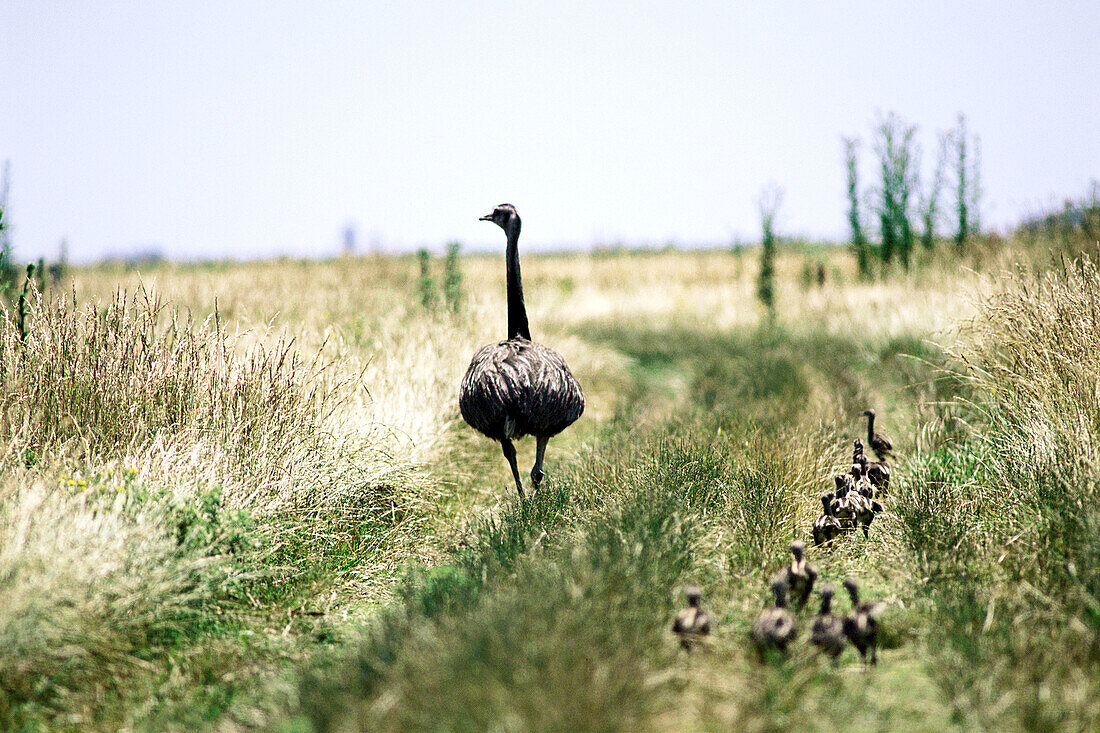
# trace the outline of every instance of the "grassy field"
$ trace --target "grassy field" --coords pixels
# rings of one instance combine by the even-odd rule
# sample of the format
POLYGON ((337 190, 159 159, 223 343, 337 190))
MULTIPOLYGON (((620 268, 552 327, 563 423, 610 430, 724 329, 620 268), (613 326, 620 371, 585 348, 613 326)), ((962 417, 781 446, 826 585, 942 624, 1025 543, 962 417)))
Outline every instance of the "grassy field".
MULTIPOLYGON (((755 252, 666 252, 524 257, 526 298, 535 337, 564 354, 587 393, 586 415, 549 446, 544 490, 520 505, 498 447, 472 432, 457 414, 457 385, 475 348, 502 337, 505 323, 503 257, 463 257, 465 303, 457 313, 421 306, 414 258, 367 257, 316 263, 162 265, 138 272, 107 265, 75 271, 73 287, 34 299, 24 325, 9 311, 0 332, 0 729, 421 730, 1096 730, 1100 725, 1100 388, 1095 243, 981 242, 966 260, 927 256, 911 272, 860 282, 847 252, 788 248, 777 261, 777 321, 769 328, 755 299, 755 252), (800 643, 788 659, 757 657, 748 633, 792 538, 806 539, 832 473, 844 467, 871 406, 900 451, 886 513, 862 536, 808 554, 826 579, 858 578, 868 598, 886 602, 880 664, 867 670, 850 649, 835 668, 800 643), (706 647, 685 655, 668 629, 688 583, 698 584, 718 624, 706 647), (827 276, 821 287, 806 276, 820 261, 827 276)), ((530 441, 519 448, 524 465, 534 458, 530 441)))

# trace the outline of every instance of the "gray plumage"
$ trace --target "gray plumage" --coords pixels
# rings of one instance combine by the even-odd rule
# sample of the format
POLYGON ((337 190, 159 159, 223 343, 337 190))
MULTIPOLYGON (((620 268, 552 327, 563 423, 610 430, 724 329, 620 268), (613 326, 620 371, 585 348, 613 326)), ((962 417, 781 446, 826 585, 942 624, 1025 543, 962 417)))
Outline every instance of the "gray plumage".
POLYGON ((560 354, 547 347, 532 341, 524 303, 517 245, 522 221, 511 204, 500 204, 491 214, 480 218, 500 225, 507 235, 506 266, 508 314, 508 340, 486 345, 476 352, 460 385, 459 405, 461 413, 468 424, 491 439, 499 441, 513 474, 519 496, 523 498, 524 492, 517 465, 513 440, 529 435, 536 437, 536 460, 531 472, 532 484, 537 491, 543 477, 542 465, 546 442, 577 420, 583 412, 585 403, 582 390, 560 354))
POLYGON ((847 641, 844 630, 843 620, 832 614, 831 605, 835 590, 832 584, 826 584, 821 590, 820 594, 822 600, 819 612, 815 618, 811 628, 811 640, 813 644, 836 660, 843 651, 847 641))
POLYGON ((678 613, 673 622, 672 631, 679 635, 681 645, 684 649, 689 651, 701 641, 703 637, 709 635, 711 628, 711 619, 709 614, 699 606, 701 594, 697 587, 691 586, 685 592, 689 605, 678 613))
POLYGON ((851 507, 855 524, 862 527, 865 537, 869 537, 869 528, 873 520, 876 513, 880 512, 884 509, 880 503, 869 498, 863 494, 858 492, 851 492, 849 495, 851 507))
POLYGON ((768 649, 777 649, 785 652, 789 643, 794 640, 797 635, 797 625, 794 615, 788 610, 786 601, 787 585, 784 579, 780 576, 773 580, 771 587, 775 596, 775 606, 761 612, 752 627, 752 638, 758 649, 762 652, 768 649))
POLYGON ((882 603, 869 604, 860 602, 857 582, 849 577, 844 582, 844 587, 848 591, 852 604, 852 610, 844 617, 843 626, 845 635, 860 653, 865 663, 867 662, 867 652, 870 651, 870 664, 877 664, 877 636, 879 628, 878 617, 884 608, 882 603))
POLYGON ((552 437, 573 423, 583 413, 584 399, 579 386, 561 355, 545 346, 520 337, 484 346, 476 352, 462 381, 460 396, 460 408, 466 423, 493 440, 516 439, 530 435, 552 437))

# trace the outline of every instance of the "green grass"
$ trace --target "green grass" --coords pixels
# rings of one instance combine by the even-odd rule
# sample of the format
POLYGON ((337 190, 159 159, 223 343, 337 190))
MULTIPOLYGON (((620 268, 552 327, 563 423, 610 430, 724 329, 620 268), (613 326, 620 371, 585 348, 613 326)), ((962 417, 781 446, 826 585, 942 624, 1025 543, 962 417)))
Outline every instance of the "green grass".
MULTIPOLYGON (((313 369, 209 325, 186 323, 147 303, 38 316, 26 348, 5 322, 2 396, 9 416, 0 526, 1 663, 0 722, 12 729, 207 729, 231 727, 296 730, 1090 730, 1100 721, 1100 415, 1095 404, 1098 277, 1087 264, 1031 280, 1026 275, 986 302, 950 352, 920 330, 826 328, 780 315, 777 326, 719 329, 586 317, 568 328, 588 344, 589 415, 550 445, 547 484, 529 503, 514 500, 498 447, 453 423, 419 467, 378 456, 368 443, 343 442, 325 417, 346 394, 320 359, 313 369), (866 671, 850 650, 835 667, 800 644, 788 658, 761 658, 749 643, 750 624, 768 601, 767 580, 784 563, 791 538, 807 539, 820 494, 866 427, 858 412, 871 406, 900 450, 886 513, 862 536, 808 553, 826 580, 858 577, 866 597, 886 601, 879 667, 866 671), (717 624, 706 647, 685 655, 668 629, 688 583, 698 584, 717 624), (34 405, 74 403, 72 423, 34 405), (80 367, 63 374, 61 354, 80 367)), ((349 348, 375 348, 376 325, 357 315, 349 348)), ((470 325, 461 313, 443 324, 445 342, 470 325)))
POLYGON ((407 580, 399 602, 376 621, 356 654, 307 686, 299 720, 317 728, 377 730, 625 730, 702 728, 787 729, 1084 729, 1096 721, 1096 676, 1095 511, 1069 499, 1065 485, 1035 476, 1012 492, 997 472, 1014 464, 994 455, 997 444, 1019 445, 1027 435, 959 434, 960 412, 976 428, 986 396, 940 349, 914 336, 873 343, 797 330, 712 334, 592 324, 581 333, 633 357, 637 382, 653 387, 678 375, 687 386, 685 398, 657 414, 633 400, 595 444, 553 475, 544 494, 471 529, 450 563, 407 580), (870 541, 855 537, 829 552, 810 551, 824 576, 835 581, 855 574, 869 597, 887 600, 881 666, 864 673, 851 651, 836 669, 802 648, 789 659, 759 660, 748 644, 748 629, 766 599, 766 578, 782 564, 791 537, 807 538, 817 495, 860 427, 852 417, 865 405, 887 403, 895 413, 934 411, 936 431, 899 419, 896 443, 914 448, 899 466, 889 514, 875 523, 870 541), (681 586, 698 582, 720 623, 710 648, 689 657, 679 652, 667 629, 681 586))
MULTIPOLYGON (((760 667, 747 643, 747 632, 766 595, 766 579, 781 563, 792 535, 805 538, 832 447, 817 448, 824 431, 809 396, 838 375, 830 395, 845 393, 852 404, 886 382, 876 360, 854 344, 812 336, 660 332, 593 326, 584 333, 636 358, 638 379, 647 383, 671 372, 687 371, 690 398, 666 418, 637 424, 642 407, 624 408, 595 444, 553 475, 542 495, 470 530, 448 565, 409 577, 397 605, 378 620, 345 671, 308 683, 304 714, 319 728, 479 730, 501 725, 517 729, 638 730, 673 720, 684 693, 720 695, 709 683, 695 690, 667 629, 681 585, 700 582, 709 605, 720 614, 717 644, 729 654, 730 671, 744 675, 744 706, 726 720, 748 725, 771 719, 812 722, 823 712, 803 710, 788 686, 837 685, 836 673, 807 655, 798 657, 810 673, 791 663, 760 667)), ((860 570, 874 593, 883 591, 882 573, 867 563, 865 542, 857 541, 820 560, 836 579, 860 570)), ((887 635, 888 645, 901 645, 907 621, 887 635)), ((716 673, 720 658, 708 654, 702 663, 716 673)), ((861 700, 875 693, 862 685, 855 697, 861 700)), ((839 707, 830 713, 838 723, 844 721, 839 707)), ((935 688, 922 676, 929 696, 935 688)))

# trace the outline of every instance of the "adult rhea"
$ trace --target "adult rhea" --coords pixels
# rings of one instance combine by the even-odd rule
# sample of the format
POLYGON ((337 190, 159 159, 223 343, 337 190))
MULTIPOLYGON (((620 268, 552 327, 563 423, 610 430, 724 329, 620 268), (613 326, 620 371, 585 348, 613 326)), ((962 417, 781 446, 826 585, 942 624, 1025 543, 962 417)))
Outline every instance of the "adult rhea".
POLYGON ((503 229, 507 237, 506 260, 508 318, 508 340, 484 346, 475 353, 461 384, 459 401, 461 413, 468 424, 491 439, 499 441, 510 466, 520 498, 525 495, 517 464, 513 440, 529 435, 536 437, 536 459, 530 475, 535 492, 543 479, 542 463, 547 442, 578 419, 584 410, 584 398, 581 388, 560 354, 547 347, 532 341, 523 296, 518 250, 521 221, 513 205, 503 203, 479 220, 493 222, 503 229))

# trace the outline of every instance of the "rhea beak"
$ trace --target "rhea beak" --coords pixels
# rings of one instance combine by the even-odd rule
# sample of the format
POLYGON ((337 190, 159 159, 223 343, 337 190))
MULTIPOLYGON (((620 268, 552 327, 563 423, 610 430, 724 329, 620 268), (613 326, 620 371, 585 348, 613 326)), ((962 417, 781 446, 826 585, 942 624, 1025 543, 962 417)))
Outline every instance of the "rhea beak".
POLYGON ((479 218, 479 221, 493 221, 493 214, 488 214, 490 215, 486 215, 479 218))

